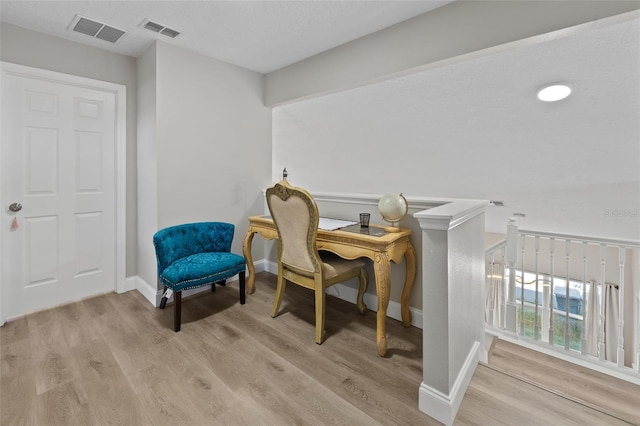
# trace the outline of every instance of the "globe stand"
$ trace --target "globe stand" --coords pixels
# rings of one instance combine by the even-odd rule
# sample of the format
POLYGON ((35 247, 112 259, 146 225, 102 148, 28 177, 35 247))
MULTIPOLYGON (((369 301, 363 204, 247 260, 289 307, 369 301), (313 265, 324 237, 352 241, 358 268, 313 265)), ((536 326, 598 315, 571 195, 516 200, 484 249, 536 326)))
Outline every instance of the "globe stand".
POLYGON ((400 230, 399 223, 397 227, 395 224, 395 222, 391 222, 391 225, 389 226, 384 227, 385 232, 389 233, 393 233, 400 232, 401 228, 400 230))
POLYGON ((398 195, 394 194, 385 194, 380 200, 378 204, 378 209, 382 217, 382 219, 391 224, 390 226, 384 227, 385 232, 392 233, 400 232, 399 222, 407 215, 409 207, 406 199, 402 193, 398 195))

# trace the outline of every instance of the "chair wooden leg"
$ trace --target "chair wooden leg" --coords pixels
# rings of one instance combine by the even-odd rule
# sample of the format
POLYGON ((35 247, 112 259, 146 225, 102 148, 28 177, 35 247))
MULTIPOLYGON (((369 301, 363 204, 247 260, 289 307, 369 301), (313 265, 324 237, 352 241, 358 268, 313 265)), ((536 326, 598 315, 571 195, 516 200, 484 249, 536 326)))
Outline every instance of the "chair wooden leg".
POLYGON ((279 273, 278 275, 276 293, 274 303, 271 314, 272 318, 273 317, 277 316, 285 289, 286 284, 286 280, 282 277, 282 273, 279 273))
POLYGON ((245 275, 245 271, 241 271, 240 273, 239 271, 239 290, 240 304, 245 304, 246 300, 246 294, 245 275))
POLYGON ((166 306, 166 305, 168 298, 165 296, 164 295, 165 294, 167 290, 167 286, 164 286, 163 290, 163 296, 161 300, 160 305, 159 304, 160 309, 164 309, 166 306))
POLYGON ((359 282, 359 288, 357 298, 357 308, 359 313, 363 315, 366 313, 367 307, 364 301, 364 295, 366 292, 368 285, 368 277, 366 269, 362 268, 360 271, 359 282))
POLYGON ((216 282, 211 285, 212 291, 213 292, 215 292, 215 286, 216 284, 222 286, 226 286, 226 280, 221 280, 217 282, 216 282))
POLYGON ((181 327, 181 291, 179 291, 174 293, 174 330, 175 332, 179 332, 181 327))
POLYGON ((315 294, 315 301, 316 323, 316 327, 315 342, 318 344, 322 344, 323 340, 324 329, 325 315, 325 290, 322 284, 316 283, 315 294))

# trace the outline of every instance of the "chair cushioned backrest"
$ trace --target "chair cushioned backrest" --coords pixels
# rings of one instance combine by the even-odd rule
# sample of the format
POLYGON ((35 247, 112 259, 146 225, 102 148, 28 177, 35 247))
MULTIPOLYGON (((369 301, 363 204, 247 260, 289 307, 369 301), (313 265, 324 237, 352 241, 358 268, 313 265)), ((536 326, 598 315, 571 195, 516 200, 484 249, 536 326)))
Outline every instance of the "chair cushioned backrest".
POLYGON ((304 272, 310 276, 321 270, 321 262, 318 255, 315 242, 319 218, 317 206, 311 195, 303 189, 293 187, 284 183, 277 183, 274 187, 267 189, 267 203, 272 217, 276 225, 279 236, 279 259, 284 266, 291 267, 304 272))
POLYGON ((221 222, 198 222, 178 225, 162 229, 155 234, 153 238, 153 242, 155 247, 158 267, 159 276, 169 265, 178 260, 197 253, 220 252, 230 252, 235 228, 233 224, 221 222))

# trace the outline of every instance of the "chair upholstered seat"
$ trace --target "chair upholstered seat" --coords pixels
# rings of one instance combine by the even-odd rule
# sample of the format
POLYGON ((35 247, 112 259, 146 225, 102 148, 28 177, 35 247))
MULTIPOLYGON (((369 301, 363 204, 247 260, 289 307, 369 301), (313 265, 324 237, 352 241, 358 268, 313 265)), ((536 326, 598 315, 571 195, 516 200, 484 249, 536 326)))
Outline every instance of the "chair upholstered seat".
POLYGON ((210 253, 199 253, 187 256, 174 262, 161 272, 160 277, 160 283, 170 288, 175 292, 217 282, 239 273, 245 270, 246 265, 244 257, 233 253, 210 253), (215 268, 211 267, 215 264, 215 268))
POLYGON ((347 260, 329 252, 320 252, 320 256, 323 263, 322 265, 325 280, 330 280, 338 276, 344 275, 354 268, 360 269, 365 267, 366 263, 364 259, 347 260))
POLYGON ((233 224, 221 222, 200 222, 173 226, 160 230, 154 235, 153 240, 156 253, 158 276, 158 282, 164 286, 164 293, 159 307, 163 310, 172 291, 174 298, 174 328, 176 332, 181 330, 181 294, 183 290, 209 285, 214 292, 216 283, 224 285, 225 280, 238 274, 239 278, 240 304, 245 304, 245 276, 246 260, 241 256, 230 252, 235 228, 233 224))

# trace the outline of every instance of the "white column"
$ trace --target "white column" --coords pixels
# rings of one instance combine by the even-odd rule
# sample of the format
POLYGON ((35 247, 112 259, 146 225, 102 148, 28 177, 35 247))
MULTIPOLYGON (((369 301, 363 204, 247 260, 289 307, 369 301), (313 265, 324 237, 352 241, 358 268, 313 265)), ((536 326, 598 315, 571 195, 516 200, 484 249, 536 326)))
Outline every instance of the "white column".
POLYGON ((423 381, 419 390, 419 409, 447 426, 452 424, 479 360, 487 361, 487 354, 484 344, 485 261, 484 252, 484 210, 488 202, 475 200, 459 200, 431 209, 414 214, 422 227, 423 315, 423 381))

